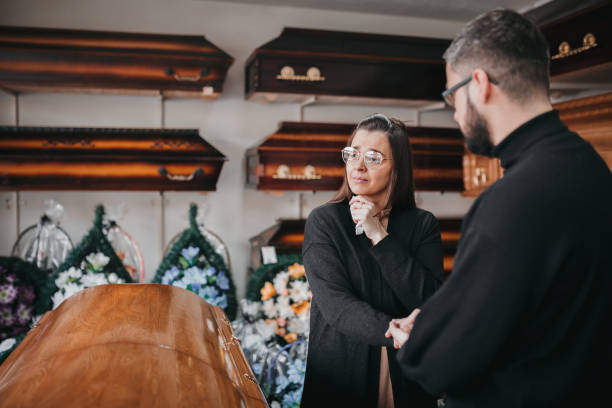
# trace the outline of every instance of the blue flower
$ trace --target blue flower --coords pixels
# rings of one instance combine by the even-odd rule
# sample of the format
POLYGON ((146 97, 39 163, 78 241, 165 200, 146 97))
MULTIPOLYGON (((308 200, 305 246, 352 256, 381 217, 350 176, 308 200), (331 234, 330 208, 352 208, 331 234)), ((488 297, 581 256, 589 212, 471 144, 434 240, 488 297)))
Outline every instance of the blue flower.
POLYGON ((291 384, 289 380, 286 376, 282 375, 280 375, 275 379, 276 383, 276 388, 274 393, 276 394, 280 394, 281 393, 291 384))
POLYGON ((223 290, 229 290, 229 280, 227 276, 222 272, 218 272, 220 273, 217 276, 217 278, 216 283, 219 288, 223 290))
POLYGON ((181 271, 175 266, 174 266, 170 269, 165 271, 165 272, 162 278, 162 283, 165 284, 169 284, 173 281, 180 275, 181 271))
POLYGON ((210 302, 210 300, 211 300, 217 297, 219 293, 217 289, 215 287, 211 286, 206 286, 202 288, 199 291, 198 295, 204 299, 210 302))
POLYGON ((300 405, 302 394, 303 389, 301 388, 296 390, 289 392, 283 396, 282 404, 283 408, 287 407, 288 408, 296 408, 300 406, 300 405))
POLYGON ((255 375, 258 376, 261 374, 263 367, 264 366, 260 363, 255 363, 252 365, 252 369, 255 375))
POLYGON ((217 306, 223 309, 225 309, 227 306, 227 298, 225 294, 222 295, 213 299, 208 299, 209 303, 210 303, 215 306, 217 306))
POLYGON ((204 276, 204 272, 199 268, 195 266, 192 267, 184 271, 184 278, 187 283, 194 283, 205 284, 206 280, 204 276))
POLYGON ((287 373, 289 380, 294 383, 299 384, 303 384, 304 380, 306 367, 306 363, 302 360, 296 358, 293 362, 289 367, 287 373))
POLYGON ((200 248, 191 246, 187 248, 183 248, 181 251, 181 255, 191 264, 193 264, 193 258, 194 258, 199 254, 200 248))

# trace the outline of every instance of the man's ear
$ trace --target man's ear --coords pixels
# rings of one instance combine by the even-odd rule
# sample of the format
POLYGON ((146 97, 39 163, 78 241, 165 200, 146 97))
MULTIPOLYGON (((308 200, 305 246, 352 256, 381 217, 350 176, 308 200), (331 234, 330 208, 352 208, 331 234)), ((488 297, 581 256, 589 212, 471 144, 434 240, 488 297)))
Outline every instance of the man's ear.
POLYGON ((489 80, 487 73, 483 70, 477 67, 472 73, 472 80, 474 83, 472 94, 474 100, 475 100, 480 104, 487 104, 491 96, 493 84, 489 80))

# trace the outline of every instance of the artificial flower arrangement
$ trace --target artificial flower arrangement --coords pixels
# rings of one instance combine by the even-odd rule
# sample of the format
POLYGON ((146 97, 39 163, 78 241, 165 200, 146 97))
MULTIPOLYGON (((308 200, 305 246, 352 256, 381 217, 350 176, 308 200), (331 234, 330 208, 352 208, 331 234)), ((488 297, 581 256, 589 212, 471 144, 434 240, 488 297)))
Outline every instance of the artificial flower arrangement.
POLYGON ((55 280, 55 285, 58 289, 53 295, 51 299, 53 303, 52 309, 56 309, 65 299, 84 289, 95 286, 113 283, 125 283, 125 280, 121 278, 114 272, 108 269, 108 265, 110 258, 101 252, 88 254, 78 267, 72 266, 68 269, 59 273, 59 275, 55 280))
POLYGON ((43 302, 41 300, 41 290, 46 278, 46 273, 34 265, 15 257, 0 257, 0 364, 26 335, 36 317, 44 312, 43 302))
POLYGON ((99 285, 117 283, 131 283, 132 279, 105 235, 103 222, 104 214, 104 207, 100 205, 96 207, 94 225, 78 245, 72 250, 63 264, 53 273, 49 277, 44 288, 44 297, 48 298, 47 309, 56 309, 66 299, 78 292, 87 288, 99 285))
POLYGON ((184 231, 174 243, 164 258, 156 273, 153 282, 177 286, 195 293, 209 303, 222 308, 230 320, 235 318, 237 310, 237 304, 234 284, 230 273, 222 257, 215 250, 202 233, 196 220, 197 216, 197 208, 196 204, 191 204, 189 216, 190 220, 190 227, 184 231))
POLYGON ((234 331, 242 341, 243 351, 266 396, 271 407, 278 408, 299 407, 304 381, 305 374, 311 298, 311 293, 299 254, 280 254, 278 263, 274 264, 261 265, 251 278, 247 290, 247 298, 241 301, 243 320, 233 322, 234 331))

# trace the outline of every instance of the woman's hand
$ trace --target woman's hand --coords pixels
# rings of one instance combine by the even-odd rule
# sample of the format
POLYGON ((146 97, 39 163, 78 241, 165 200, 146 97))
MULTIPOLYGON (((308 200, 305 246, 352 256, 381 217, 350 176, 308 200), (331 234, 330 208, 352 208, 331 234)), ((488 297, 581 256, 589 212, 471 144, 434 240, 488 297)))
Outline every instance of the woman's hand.
POLYGON ((392 319, 389 324, 389 328, 385 334, 386 338, 393 337, 394 341, 394 347, 397 349, 401 348, 408 339, 411 332, 413 328, 416 318, 420 312, 420 309, 416 308, 418 309, 414 309, 410 315, 404 318, 400 319, 392 319))
POLYGON ((375 245, 388 235, 386 229, 383 225, 378 217, 374 216, 381 211, 369 200, 362 196, 354 196, 349 202, 352 219, 356 223, 361 223, 363 230, 366 235, 372 242, 375 245))

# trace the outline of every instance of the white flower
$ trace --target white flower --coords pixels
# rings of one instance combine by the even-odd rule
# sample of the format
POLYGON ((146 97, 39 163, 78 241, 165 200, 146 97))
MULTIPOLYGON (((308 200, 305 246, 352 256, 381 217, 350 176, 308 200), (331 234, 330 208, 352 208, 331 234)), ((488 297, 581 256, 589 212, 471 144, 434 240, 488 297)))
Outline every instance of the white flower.
POLYGON ((68 298, 74 294, 84 289, 84 285, 79 285, 75 283, 69 283, 64 286, 63 291, 64 289, 64 298, 68 298))
POLYGON ((56 287, 61 289, 63 286, 67 284, 69 279, 69 275, 68 271, 63 271, 65 272, 61 272, 55 282, 56 287))
POLYGON ((277 401, 273 401, 271 404, 271 408, 281 408, 281 406, 279 402, 277 401))
POLYGON ((95 254, 89 254, 86 258, 86 259, 94 268, 95 269, 100 269, 107 265, 110 259, 110 258, 106 256, 103 253, 99 252, 95 254))
POLYGON ((284 318, 288 318, 294 316, 295 314, 289 302, 289 298, 287 297, 278 297, 277 300, 276 307, 278 316, 284 318))
POLYGON ((273 282, 274 287, 277 294, 281 295, 286 292, 288 281, 289 283, 289 272, 287 271, 288 272, 283 272, 279 273, 274 277, 273 282))
POLYGON ((298 318, 289 319, 287 326, 287 331, 299 334, 304 334, 309 331, 309 321, 308 317, 304 318, 300 317, 296 317, 298 318))
POLYGON ((54 294, 52 297, 53 305, 53 309, 55 309, 64 301, 66 297, 63 294, 61 289, 54 293, 54 294))
POLYGON ((291 282, 289 290, 289 293, 292 300, 297 303, 305 300, 309 300, 309 285, 307 281, 296 280, 291 282))
POLYGON ((263 337, 264 341, 269 339, 273 337, 276 333, 277 328, 277 324, 275 320, 270 320, 267 322, 263 320, 258 320, 254 323, 256 331, 263 337))
POLYGON ((257 315, 261 308, 261 302, 256 302, 245 299, 240 300, 242 312, 245 316, 255 317, 257 315))
POLYGON ((67 272, 68 277, 75 279, 77 279, 81 278, 82 274, 82 272, 80 269, 73 266, 68 269, 67 272))
POLYGON ((275 304, 274 299, 269 299, 265 301, 264 300, 262 308, 265 315, 269 318, 275 318, 277 314, 277 312, 275 304))
POLYGON ((106 284, 107 282, 105 275, 102 273, 86 273, 88 274, 84 274, 80 281, 83 286, 87 288, 87 287, 91 287, 106 284))
POLYGON ((2 352, 6 351, 10 349, 15 345, 16 341, 16 339, 14 338, 8 338, 0 343, 0 352, 2 352))
POLYGON ((242 345, 243 349, 249 349, 254 346, 264 341, 260 334, 247 334, 243 340, 243 344, 242 345))
POLYGON ((119 279, 117 274, 113 272, 109 274, 107 278, 109 283, 118 283, 118 279, 119 279))

